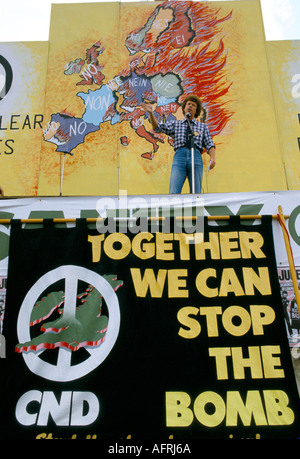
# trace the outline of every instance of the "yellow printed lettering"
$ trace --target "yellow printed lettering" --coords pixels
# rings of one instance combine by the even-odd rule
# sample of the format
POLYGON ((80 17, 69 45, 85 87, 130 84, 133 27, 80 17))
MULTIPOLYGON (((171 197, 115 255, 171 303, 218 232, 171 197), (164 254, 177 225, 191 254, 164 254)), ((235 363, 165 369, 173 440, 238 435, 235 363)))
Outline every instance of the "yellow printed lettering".
POLYGON ((265 400, 266 410, 269 425, 291 425, 294 421, 295 417, 294 413, 291 408, 288 407, 289 399, 287 395, 284 391, 278 390, 263 390, 265 400))
POLYGON ((178 312, 177 317, 179 323, 188 328, 187 329, 180 327, 178 334, 183 338, 190 339, 197 337, 201 331, 201 327, 199 321, 189 316, 196 315, 199 313, 199 308, 190 306, 181 308, 178 312))
POLYGON ((265 378, 284 378, 285 376, 284 370, 281 368, 274 368, 281 365, 280 357, 278 357, 278 354, 281 354, 281 350, 280 346, 262 346, 261 349, 265 378), (277 355, 277 357, 274 356, 277 355))
POLYGON ((186 286, 186 278, 188 273, 188 269, 174 269, 172 270, 168 270, 168 297, 171 298, 188 298, 189 294, 189 291, 185 288, 186 286))
POLYGON ((218 306, 213 306, 211 307, 200 307, 200 315, 202 315, 206 316, 207 329, 207 333, 208 337, 215 337, 219 336, 218 326, 217 319, 217 315, 221 315, 222 313, 222 308, 218 306))
POLYGON ((185 392, 166 392, 166 425, 169 427, 188 427, 192 423, 193 419, 193 413, 189 406, 191 402, 190 396, 185 392))
POLYGON ((130 252, 131 248, 131 244, 130 240, 126 234, 120 233, 112 233, 105 239, 104 244, 104 250, 108 257, 115 260, 120 260, 126 258, 130 252))
POLYGON ((149 291, 152 298, 161 298, 163 293, 164 288, 166 281, 168 284, 168 298, 186 298, 189 296, 189 292, 186 288, 186 278, 189 272, 185 269, 177 269, 171 270, 159 269, 156 277, 152 268, 145 269, 144 276, 142 277, 140 268, 131 268, 130 270, 137 297, 146 297, 149 288, 149 291))
POLYGON ((226 407, 224 401, 221 396, 214 392, 210 391, 207 391, 200 394, 196 399, 194 403, 194 409, 195 415, 199 422, 204 425, 208 427, 215 427, 219 425, 223 420, 225 416, 226 412, 226 407), (208 403, 213 405, 213 413, 208 414, 208 413, 205 409, 208 403))
POLYGON ((235 379, 245 379, 245 367, 250 369, 252 379, 259 379, 263 378, 262 364, 261 359, 259 346, 248 346, 248 357, 244 357, 242 348, 240 347, 231 348, 232 355, 233 369, 235 379))
POLYGON ((256 426, 277 425, 291 425, 295 419, 295 415, 292 409, 288 405, 289 399, 286 393, 280 390, 248 390, 245 395, 245 403, 242 399, 241 394, 237 391, 228 391, 224 400, 221 395, 211 391, 206 391, 201 393, 196 397, 193 406, 191 396, 186 392, 165 392, 166 414, 166 427, 189 427, 192 423, 195 417, 199 423, 207 427, 217 427, 225 420, 224 424, 229 427, 238 426, 238 423, 245 426, 251 426, 252 418, 256 426))
POLYGON ((243 271, 244 286, 246 295, 255 295, 254 288, 255 286, 261 295, 269 295, 272 293, 271 288, 269 275, 269 271, 267 267, 258 267, 258 276, 255 272, 253 268, 249 267, 244 267, 242 271, 243 271))
POLYGON ((238 249, 239 246, 238 241, 238 232, 227 232, 225 233, 221 232, 219 236, 220 238, 221 251, 222 259, 236 259, 241 257, 241 253, 238 249))
POLYGON ((218 380, 224 380, 228 379, 228 361, 230 357, 232 360, 233 373, 234 379, 245 379, 245 368, 249 367, 252 379, 260 379, 264 378, 269 379, 282 378, 286 377, 282 368, 277 368, 282 364, 279 355, 281 352, 280 346, 248 346, 248 357, 244 357, 242 347, 223 347, 209 348, 209 356, 215 358, 217 377, 218 380))
POLYGON ((253 254, 255 258, 265 258, 265 255, 261 249, 264 243, 264 240, 261 234, 256 232, 245 232, 241 231, 243 232, 239 232, 239 236, 242 258, 246 259, 251 258, 252 254, 253 254))
POLYGON ((103 233, 96 236, 88 235, 88 241, 92 243, 93 253, 93 262, 98 262, 101 258, 101 252, 103 249, 107 256, 113 259, 121 259, 126 257, 131 251, 137 257, 141 259, 155 258, 159 260, 173 261, 175 258, 175 248, 179 247, 179 256, 180 260, 191 260, 191 247, 193 247, 194 255, 196 260, 204 260, 210 257, 212 260, 225 259, 236 259, 243 258, 247 259, 253 256, 257 258, 266 258, 261 249, 264 243, 262 236, 258 233, 254 232, 236 232, 208 232, 208 241, 204 241, 202 233, 187 234, 183 233, 159 233, 139 232, 131 239, 125 234, 120 232, 105 234, 103 233), (116 246, 117 241, 121 247, 116 246))
POLYGON ((250 311, 252 319, 253 333, 255 335, 263 335, 264 331, 263 326, 268 325, 270 325, 275 319, 275 312, 273 308, 267 305, 250 305, 250 311))
POLYGON ((209 241, 204 242, 204 241, 200 242, 200 243, 195 245, 195 250, 196 260, 205 260, 206 258, 206 250, 208 250, 212 259, 220 259, 220 248, 219 244, 218 233, 209 233, 209 241))
POLYGON ((222 322, 225 329, 233 336, 242 336, 246 334, 249 330, 251 326, 251 317, 246 309, 239 306, 231 306, 226 309, 223 314, 222 318, 222 322), (239 324, 235 324, 233 319, 238 316, 239 324))
POLYGON ((218 290, 215 286, 215 288, 210 287, 207 285, 208 279, 212 277, 216 278, 216 270, 212 268, 208 268, 199 272, 199 273, 196 278, 196 286, 198 290, 202 295, 210 298, 218 296, 218 290))
POLYGON ((224 297, 228 295, 228 293, 232 292, 236 296, 244 296, 245 294, 236 274, 233 268, 225 268, 222 273, 222 275, 220 285, 219 296, 223 296, 224 297))
POLYGON ((196 286, 199 293, 206 297, 210 298, 219 296, 222 297, 226 297, 230 293, 236 296, 255 295, 254 287, 258 290, 261 295, 271 295, 271 287, 269 275, 269 271, 267 267, 258 267, 258 274, 251 268, 244 267, 242 270, 243 286, 241 283, 234 269, 232 268, 223 268, 219 281, 217 278, 217 271, 213 268, 207 268, 199 272, 195 281, 196 286))
POLYGON ((92 246, 92 260, 93 262, 97 262, 100 261, 101 255, 101 244, 104 239, 104 234, 100 234, 100 235, 93 236, 89 235, 88 237, 88 241, 91 242, 92 246))
MULTIPOLYGON (((244 307, 232 305, 222 311, 222 306, 199 307, 200 316, 205 316, 207 328, 207 337, 219 337, 219 331, 218 316, 222 317, 222 324, 227 333, 233 336, 242 336, 249 332, 252 325, 253 335, 264 335, 264 326, 270 325, 275 320, 275 312, 270 306, 264 305, 249 305, 250 313, 244 307)), ((196 318, 192 319, 188 316, 193 315, 197 315, 198 308, 190 306, 179 309, 177 317, 178 321, 183 325, 189 327, 188 338, 195 338, 200 334, 201 328, 196 326, 194 322, 198 321, 196 318)), ((180 329, 180 336, 185 337, 185 333, 180 329)))
POLYGON ((142 278, 140 269, 136 268, 132 268, 130 269, 133 281, 133 282, 137 297, 146 297, 148 289, 150 290, 151 297, 158 298, 162 297, 163 290, 167 273, 167 270, 159 270, 156 279, 153 269, 145 269, 144 275, 142 278))
POLYGON ((267 421, 262 403, 260 394, 258 390, 251 390, 247 392, 246 402, 244 403, 240 394, 238 391, 233 391, 227 392, 227 401, 226 424, 228 426, 238 426, 238 416, 240 416, 243 426, 251 426, 252 415, 257 426, 267 425, 267 421))
POLYGON ((137 234, 134 238, 132 242, 132 250, 135 255, 139 258, 144 260, 147 259, 154 257, 155 253, 155 245, 156 244, 148 242, 154 238, 153 234, 149 233, 142 233, 142 232, 137 234), (143 244, 144 241, 148 241, 144 243, 143 244))

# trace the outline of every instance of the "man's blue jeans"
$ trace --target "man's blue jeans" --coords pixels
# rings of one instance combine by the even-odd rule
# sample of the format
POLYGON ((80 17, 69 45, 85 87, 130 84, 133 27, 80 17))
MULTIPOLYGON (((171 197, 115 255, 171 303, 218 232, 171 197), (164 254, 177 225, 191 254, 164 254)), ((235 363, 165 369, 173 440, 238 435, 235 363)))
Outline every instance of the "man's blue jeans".
MULTIPOLYGON (((180 194, 186 178, 187 177, 189 182, 190 188, 190 193, 192 193, 192 169, 191 148, 182 147, 177 149, 174 156, 173 161, 171 172, 169 194, 180 194)), ((199 150, 194 149, 194 159, 195 181, 195 193, 200 195, 201 191, 203 170, 203 163, 201 154, 199 150)))

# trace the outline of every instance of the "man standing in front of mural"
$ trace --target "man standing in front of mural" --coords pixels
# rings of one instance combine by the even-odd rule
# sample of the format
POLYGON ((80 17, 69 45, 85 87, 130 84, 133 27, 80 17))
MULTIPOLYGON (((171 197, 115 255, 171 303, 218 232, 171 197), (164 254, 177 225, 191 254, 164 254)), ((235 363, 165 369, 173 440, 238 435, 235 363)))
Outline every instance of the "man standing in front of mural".
POLYGON ((212 140, 210 133, 206 124, 196 120, 201 115, 202 104, 198 96, 192 95, 188 95, 182 105, 182 111, 184 115, 184 119, 162 123, 158 123, 151 104, 142 103, 141 108, 149 113, 150 121, 154 130, 159 133, 163 133, 173 138, 175 154, 173 160, 171 173, 169 190, 170 194, 180 194, 186 178, 188 178, 191 194, 192 192, 192 178, 193 174, 192 159, 192 146, 194 149, 194 192, 199 195, 201 192, 203 169, 202 153, 204 148, 210 156, 210 162, 209 169, 215 168, 215 146, 212 140))

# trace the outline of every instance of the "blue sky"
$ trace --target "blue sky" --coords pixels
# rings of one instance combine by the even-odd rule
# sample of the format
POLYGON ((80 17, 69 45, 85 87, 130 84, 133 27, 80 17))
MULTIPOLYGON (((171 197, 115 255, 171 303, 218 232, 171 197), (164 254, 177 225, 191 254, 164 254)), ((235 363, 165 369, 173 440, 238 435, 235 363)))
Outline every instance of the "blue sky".
MULTIPOLYGON (((50 19, 51 3, 90 3, 99 2, 99 0, 0 0, 0 42, 7 41, 47 41, 49 29, 50 19)), ((266 40, 296 40, 300 39, 300 0, 261 0, 261 4, 265 29, 266 40)), ((212 2, 217 0, 206 0, 212 2)), ((243 0, 233 0, 236 1, 245 1, 243 0)), ((228 1, 226 0, 219 0, 217 1, 228 1)), ((107 1, 115 1, 113 0, 104 0, 107 1)))

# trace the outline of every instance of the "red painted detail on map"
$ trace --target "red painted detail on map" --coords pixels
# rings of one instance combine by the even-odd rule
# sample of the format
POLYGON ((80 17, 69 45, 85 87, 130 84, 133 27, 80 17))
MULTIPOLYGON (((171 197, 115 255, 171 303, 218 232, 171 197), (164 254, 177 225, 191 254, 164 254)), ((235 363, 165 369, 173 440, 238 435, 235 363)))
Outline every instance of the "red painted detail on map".
POLYGON ((172 113, 176 113, 180 105, 176 103, 170 103, 170 104, 159 106, 156 107, 156 112, 163 116, 163 115, 167 116, 172 113))
POLYGON ((152 152, 147 152, 142 154, 141 153, 141 157, 143 157, 145 159, 152 160, 154 156, 154 153, 152 152))
POLYGON ((120 139, 121 144, 124 146, 128 146, 130 142, 130 141, 127 136, 121 136, 120 139))
POLYGON ((154 152, 156 152, 157 151, 159 147, 158 142, 164 143, 163 142, 163 141, 150 132, 147 131, 143 125, 140 125, 136 130, 136 132, 139 136, 144 138, 148 141, 153 145, 154 152))
MULTIPOLYGON (((59 341, 55 343, 42 343, 38 345, 23 346, 19 348, 15 347, 15 352, 19 353, 26 352, 26 353, 32 351, 36 352, 43 349, 53 350, 53 349, 62 347, 68 349, 72 351, 76 351, 83 347, 94 347, 100 345, 105 339, 105 337, 100 338, 102 339, 91 341, 85 341, 80 343, 76 342, 75 342, 71 344, 63 341, 59 341)), ((98 332, 101 333, 103 332, 102 330, 98 332)), ((103 331, 105 332, 106 330, 103 331)))

